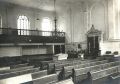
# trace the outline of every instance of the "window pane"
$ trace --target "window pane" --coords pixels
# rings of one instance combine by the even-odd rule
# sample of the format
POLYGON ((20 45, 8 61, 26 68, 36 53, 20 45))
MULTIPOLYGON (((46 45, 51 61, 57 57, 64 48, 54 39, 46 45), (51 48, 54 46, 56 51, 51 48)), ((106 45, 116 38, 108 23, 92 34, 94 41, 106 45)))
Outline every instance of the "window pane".
POLYGON ((28 18, 25 16, 19 16, 17 23, 18 29, 22 29, 23 30, 18 30, 18 35, 29 35, 29 32, 26 30, 29 29, 29 24, 30 26, 28 18))

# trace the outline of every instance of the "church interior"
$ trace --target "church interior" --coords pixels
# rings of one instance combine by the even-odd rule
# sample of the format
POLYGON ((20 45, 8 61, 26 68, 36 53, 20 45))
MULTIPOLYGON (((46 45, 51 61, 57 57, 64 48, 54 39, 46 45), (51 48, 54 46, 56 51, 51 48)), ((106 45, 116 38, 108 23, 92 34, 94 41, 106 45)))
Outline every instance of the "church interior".
POLYGON ((0 0, 0 84, 120 84, 120 27, 119 29, 120 23, 120 0, 0 0))

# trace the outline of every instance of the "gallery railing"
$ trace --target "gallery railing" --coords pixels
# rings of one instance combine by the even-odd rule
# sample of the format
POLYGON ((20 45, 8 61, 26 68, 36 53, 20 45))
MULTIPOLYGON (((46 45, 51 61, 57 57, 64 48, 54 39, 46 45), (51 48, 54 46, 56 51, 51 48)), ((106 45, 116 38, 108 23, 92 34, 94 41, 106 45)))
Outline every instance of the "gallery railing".
POLYGON ((27 35, 36 36, 55 36, 55 35, 60 37, 64 37, 65 36, 65 32, 61 32, 57 31, 58 32, 52 31, 45 31, 35 30, 21 29, 5 28, 0 28, 0 36, 1 34, 4 35, 25 35, 29 36, 27 35))
POLYGON ((56 31, 58 32, 52 31, 45 31, 35 30, 21 29, 6 28, 0 28, 0 43, 64 43, 65 41, 65 32, 60 32, 56 31))

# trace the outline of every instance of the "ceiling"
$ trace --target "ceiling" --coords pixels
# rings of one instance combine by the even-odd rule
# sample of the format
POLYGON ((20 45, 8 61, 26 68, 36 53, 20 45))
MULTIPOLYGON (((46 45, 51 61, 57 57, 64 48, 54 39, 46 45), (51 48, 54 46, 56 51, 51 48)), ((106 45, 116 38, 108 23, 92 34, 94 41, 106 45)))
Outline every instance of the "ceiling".
MULTIPOLYGON (((46 10, 54 10, 54 0, 0 0, 0 1, 4 2, 11 3, 23 6, 35 8, 46 10)), ((66 5, 68 3, 72 3, 73 4, 77 3, 81 1, 86 1, 84 0, 56 0, 56 6, 58 6, 58 4, 66 5)))
MULTIPOLYGON (((49 10, 50 11, 54 10, 54 0, 0 0, 0 1, 4 2, 11 3, 23 6, 35 8, 45 10, 49 10)), ((56 0, 56 6, 60 8, 62 8, 59 6, 68 6, 66 5, 70 3, 75 4, 79 4, 80 2, 87 1, 99 1, 97 0, 56 0)))

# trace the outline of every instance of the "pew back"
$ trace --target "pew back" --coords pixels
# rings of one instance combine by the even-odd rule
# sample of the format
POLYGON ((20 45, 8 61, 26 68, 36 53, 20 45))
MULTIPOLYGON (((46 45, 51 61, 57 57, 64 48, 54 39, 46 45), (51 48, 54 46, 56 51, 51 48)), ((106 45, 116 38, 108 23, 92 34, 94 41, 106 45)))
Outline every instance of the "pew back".
POLYGON ((9 70, 10 70, 10 67, 2 67, 1 66, 0 71, 9 70))
POLYGON ((99 71, 93 72, 91 72, 92 80, 96 80, 103 77, 110 75, 114 73, 116 73, 120 72, 119 70, 120 66, 119 64, 118 66, 116 66, 105 69, 99 71))
POLYGON ((48 75, 35 79, 33 79, 33 84, 52 84, 58 81, 57 74, 50 74, 52 75, 48 75))
POLYGON ((92 66, 101 64, 109 62, 107 60, 103 60, 103 61, 89 62, 89 63, 82 64, 71 66, 63 67, 62 72, 61 70, 62 76, 64 79, 69 78, 72 74, 72 69, 78 69, 92 66))
POLYGON ((1 70, 0 73, 1 74, 13 72, 19 71, 27 69, 31 69, 35 66, 27 66, 27 67, 15 68, 16 69, 5 70, 1 70))
POLYGON ((28 63, 24 63, 26 64, 23 64, 11 65, 10 68, 13 69, 17 68, 26 67, 28 66, 28 63))
POLYGON ((110 78, 110 76, 119 72, 120 72, 119 70, 120 66, 119 64, 118 66, 116 66, 105 69, 98 71, 94 72, 90 72, 88 77, 90 80, 89 79, 89 84, 114 84, 119 84, 120 82, 118 81, 118 83, 117 82, 117 81, 113 82, 112 81, 110 78))
POLYGON ((70 66, 64 67, 64 71, 66 71, 64 72, 72 70, 73 68, 76 69, 87 67, 96 65, 103 64, 109 62, 106 60, 104 60, 102 61, 90 62, 88 63, 75 65, 73 66, 74 65, 70 66))
POLYGON ((82 68, 78 69, 74 69, 77 77, 78 74, 79 75, 84 74, 88 72, 93 72, 104 69, 114 66, 120 65, 120 62, 118 61, 116 62, 111 62, 103 64, 101 64, 93 66, 82 68))
POLYGON ((116 62, 112 62, 98 65, 87 67, 79 69, 73 69, 72 75, 74 83, 75 82, 79 82, 83 80, 87 79, 88 76, 87 75, 88 72, 92 72, 90 73, 98 71, 112 67, 117 66, 119 66, 120 64, 120 62, 118 61, 116 62))
POLYGON ((69 79, 67 79, 53 84, 74 84, 71 78, 69 79))
POLYGON ((30 68, 32 69, 27 69, 19 71, 12 72, 8 73, 0 74, 0 79, 6 79, 4 78, 14 77, 20 75, 31 73, 38 72, 39 70, 39 68, 30 68))
POLYGON ((98 61, 100 59, 90 60, 83 60, 85 61, 78 59, 74 59, 76 60, 64 60, 52 62, 48 64, 48 74, 56 73, 54 72, 57 71, 61 71, 61 70, 64 66, 68 66, 73 65, 83 64, 87 62, 98 61))
POLYGON ((40 71, 32 73, 32 78, 34 79, 47 75, 47 70, 43 70, 41 71, 40 71))
POLYGON ((4 79, 0 80, 0 84, 20 84, 28 81, 32 81, 32 79, 31 74, 25 74, 23 75, 22 75, 14 77, 4 79))

